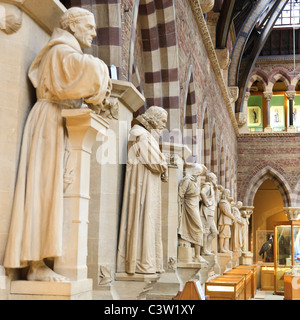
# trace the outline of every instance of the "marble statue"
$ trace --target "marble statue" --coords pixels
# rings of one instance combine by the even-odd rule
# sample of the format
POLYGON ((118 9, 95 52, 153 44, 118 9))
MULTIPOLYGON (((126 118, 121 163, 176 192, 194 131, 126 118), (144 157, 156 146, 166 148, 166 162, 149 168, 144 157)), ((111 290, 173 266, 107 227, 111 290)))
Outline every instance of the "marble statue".
POLYGON ((203 241, 202 254, 207 255, 214 255, 211 251, 211 244, 214 238, 218 235, 218 231, 214 220, 217 207, 217 191, 218 187, 217 182, 217 178, 215 174, 211 172, 206 172, 206 180, 201 189, 200 196, 201 200, 200 205, 200 215, 204 230, 203 241))
POLYGON ((44 262, 44 258, 54 258, 62 256, 63 222, 63 199, 64 177, 71 183, 69 174, 66 170, 66 149, 68 145, 68 139, 61 114, 62 108, 83 108, 83 103, 97 110, 101 109, 108 96, 108 92, 111 85, 108 68, 104 62, 97 58, 82 52, 82 48, 91 47, 92 41, 96 35, 94 14, 84 9, 73 7, 64 13, 60 21, 60 28, 55 28, 48 43, 41 51, 33 62, 29 70, 29 78, 36 89, 37 101, 31 110, 24 129, 17 180, 9 232, 4 261, 4 267, 9 268, 21 268, 29 265, 27 280, 52 281, 65 281, 64 277, 51 270, 44 262))
POLYGON ((233 215, 232 216, 231 203, 232 199, 230 195, 230 190, 226 189, 224 189, 219 204, 220 215, 218 223, 219 235, 219 252, 224 253, 229 252, 229 243, 231 236, 231 226, 233 222, 235 219, 233 215))
POLYGON ((244 222, 242 218, 240 210, 242 206, 243 205, 241 201, 237 201, 232 207, 232 213, 235 218, 232 225, 232 239, 231 237, 232 245, 232 250, 235 252, 240 252, 242 248, 243 244, 243 232, 244 222))
POLYGON ((179 184, 178 198, 179 206, 179 210, 178 233, 182 239, 194 245, 195 255, 194 262, 201 262, 206 261, 201 257, 200 252, 201 246, 203 246, 203 227, 199 212, 200 187, 198 179, 200 175, 204 174, 207 169, 204 165, 196 164, 196 163, 192 166, 190 174, 186 174, 179 184))
POLYGON ((137 117, 134 125, 130 131, 126 171, 119 237, 117 264, 117 272, 131 274, 140 273, 144 274, 147 273, 151 274, 164 272, 163 267, 161 209, 161 181, 167 181, 168 176, 167 171, 167 163, 164 155, 160 150, 158 141, 161 131, 166 127, 167 119, 167 113, 162 107, 152 106, 143 114, 137 117))

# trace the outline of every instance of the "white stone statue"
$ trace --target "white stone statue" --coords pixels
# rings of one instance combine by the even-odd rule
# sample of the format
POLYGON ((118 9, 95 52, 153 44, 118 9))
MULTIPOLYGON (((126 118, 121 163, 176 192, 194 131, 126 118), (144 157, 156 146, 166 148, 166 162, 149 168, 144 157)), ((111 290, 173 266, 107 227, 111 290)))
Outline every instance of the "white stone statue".
POLYGON ((178 233, 183 240, 187 241, 193 245, 195 250, 195 255, 194 262, 204 262, 205 260, 201 257, 200 252, 201 246, 203 246, 203 228, 199 212, 200 188, 198 177, 203 174, 204 174, 207 169, 204 165, 196 164, 196 163, 192 166, 190 174, 186 174, 179 184, 178 198, 179 206, 179 210, 178 233))
POLYGON ((24 131, 10 227, 4 261, 4 267, 9 268, 19 268, 29 265, 28 280, 52 281, 65 281, 64 277, 53 272, 44 262, 44 258, 62 257, 63 203, 63 194, 64 174, 67 178, 65 155, 68 141, 61 113, 62 108, 80 108, 84 102, 97 110, 101 109, 106 99, 111 83, 108 69, 105 63, 97 58, 83 53, 81 49, 91 47, 92 41, 96 35, 94 15, 85 9, 77 8, 71 8, 64 13, 60 21, 61 28, 55 29, 48 43, 41 51, 33 62, 29 70, 29 78, 36 89, 37 100, 28 117, 24 131))
POLYGON ((125 272, 129 274, 140 273, 149 273, 150 274, 163 272, 162 232, 161 215, 161 180, 166 181, 168 167, 165 157, 159 147, 158 139, 162 130, 166 127, 167 119, 167 113, 162 107, 152 106, 143 114, 136 118, 136 123, 130 131, 130 135, 128 145, 128 154, 124 189, 119 238, 117 265, 117 272, 125 272))
POLYGON ((233 222, 232 227, 232 239, 231 237, 232 245, 232 250, 235 252, 240 252, 243 245, 243 238, 242 234, 243 232, 244 222, 242 218, 240 210, 242 206, 243 205, 241 201, 237 201, 236 205, 235 202, 232 207, 232 213, 235 219, 233 222))
POLYGON ((229 247, 229 243, 231 236, 231 226, 235 218, 232 214, 231 209, 231 203, 232 199, 230 196, 230 190, 226 189, 224 189, 219 204, 220 215, 218 223, 219 235, 219 252, 222 253, 230 252, 229 247))
POLYGON ((218 231, 214 220, 217 207, 217 190, 218 188, 216 175, 212 172, 206 172, 206 180, 201 189, 200 196, 201 200, 200 205, 200 215, 204 230, 203 241, 202 254, 207 255, 214 255, 211 251, 211 244, 214 238, 218 235, 218 231))
POLYGON ((248 241, 249 235, 249 220, 253 211, 254 210, 247 210, 246 208, 242 208, 240 211, 241 213, 242 219, 244 222, 242 230, 243 244, 242 248, 242 252, 249 252, 249 239, 248 241))

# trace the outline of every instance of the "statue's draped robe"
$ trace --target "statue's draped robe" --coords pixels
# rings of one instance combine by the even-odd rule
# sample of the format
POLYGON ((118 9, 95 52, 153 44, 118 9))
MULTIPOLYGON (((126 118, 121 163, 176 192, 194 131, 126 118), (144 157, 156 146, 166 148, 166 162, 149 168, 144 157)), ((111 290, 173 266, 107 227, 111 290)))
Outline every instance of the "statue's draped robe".
POLYGON ((134 125, 130 132, 128 147, 128 153, 121 218, 119 238, 117 269, 118 272, 135 273, 154 273, 163 271, 163 264, 161 218, 161 174, 167 170, 167 164, 164 156, 159 149, 159 145, 155 138, 143 127, 139 125, 134 125))
POLYGON ((200 216, 199 209, 200 192, 200 188, 197 182, 193 176, 186 175, 179 185, 179 196, 182 200, 182 204, 179 225, 179 229, 178 233, 180 234, 181 238, 193 244, 201 246, 203 245, 203 228, 200 216))
POLYGON ((243 229, 243 222, 239 209, 235 207, 233 207, 232 210, 233 216, 237 219, 233 222, 232 227, 232 247, 233 251, 238 251, 242 248, 243 244, 243 233, 242 235, 243 229))
POLYGON ((223 200, 222 198, 219 203, 220 214, 219 223, 218 221, 219 233, 219 237, 222 238, 230 238, 231 236, 231 231, 230 227, 232 224, 234 218, 231 212, 231 206, 228 200, 223 200))
POLYGON ((32 63, 29 72, 29 77, 36 89, 38 99, 31 111, 26 122, 23 137, 10 228, 5 255, 4 266, 10 268, 25 267, 29 261, 34 261, 49 257, 57 257, 62 255, 63 198, 63 178, 65 169, 65 147, 67 139, 61 115, 61 108, 80 108, 84 99, 86 103, 97 105, 103 101, 110 80, 107 66, 99 59, 83 53, 75 36, 57 27, 48 43, 32 63))

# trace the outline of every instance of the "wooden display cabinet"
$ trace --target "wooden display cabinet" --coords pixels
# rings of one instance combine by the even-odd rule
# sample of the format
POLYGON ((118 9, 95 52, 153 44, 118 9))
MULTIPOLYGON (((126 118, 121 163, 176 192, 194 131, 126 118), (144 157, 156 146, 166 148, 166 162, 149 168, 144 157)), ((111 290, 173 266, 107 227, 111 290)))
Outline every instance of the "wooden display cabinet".
POLYGON ((261 265, 261 290, 266 291, 274 291, 274 264, 272 263, 266 263, 261 265))
POLYGON ((279 222, 274 225, 274 290, 275 294, 284 294, 284 279, 285 273, 295 267, 300 267, 300 221, 282 221, 284 222, 279 222))
POLYGON ((254 298, 257 288, 257 266, 255 265, 238 265, 240 266, 236 266, 235 269, 243 269, 250 270, 251 272, 252 292, 251 297, 254 298))
POLYGON ((245 300, 250 300, 252 296, 252 275, 251 277, 252 272, 251 270, 245 269, 232 269, 225 272, 224 271, 224 276, 239 275, 243 276, 244 278, 244 285, 245 291, 244 289, 245 300))
POLYGON ((209 300, 244 300, 244 276, 237 276, 235 277, 231 277, 219 276, 215 278, 208 280, 205 284, 205 295, 208 296, 209 300))
POLYGON ((300 300, 300 276, 295 276, 291 274, 285 274, 284 277, 284 300, 300 300))

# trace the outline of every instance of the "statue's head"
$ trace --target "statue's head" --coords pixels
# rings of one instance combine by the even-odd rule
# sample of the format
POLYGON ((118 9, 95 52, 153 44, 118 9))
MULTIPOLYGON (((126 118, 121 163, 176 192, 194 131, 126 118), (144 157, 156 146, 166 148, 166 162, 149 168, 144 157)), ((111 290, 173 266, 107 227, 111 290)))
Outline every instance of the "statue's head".
POLYGON ((145 113, 137 117, 138 120, 142 123, 143 120, 147 122, 154 129, 161 131, 166 128, 167 122, 168 114, 166 110, 160 107, 156 106, 151 106, 150 108, 145 111, 145 113))
POLYGON ((238 209, 242 208, 243 204, 241 201, 237 201, 236 206, 238 209))
POLYGON ((222 199, 225 200, 231 200, 230 194, 230 190, 228 189, 224 189, 222 193, 222 199))
POLYGON ((193 176, 198 176, 202 175, 206 172, 207 168, 203 165, 197 163, 193 163, 193 164, 190 171, 193 176))
POLYGON ((76 7, 72 7, 65 12, 62 16, 60 20, 60 24, 61 28, 68 31, 73 34, 80 44, 81 48, 90 48, 92 44, 93 39, 96 35, 96 27, 94 15, 89 11, 85 9, 76 7))
POLYGON ((217 176, 212 172, 207 172, 206 175, 206 181, 213 182, 215 185, 217 182, 217 176))

